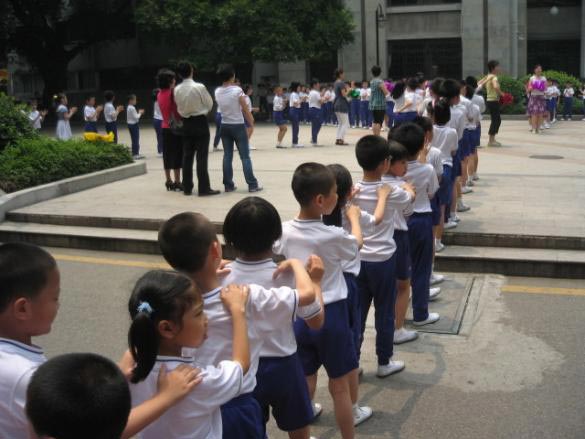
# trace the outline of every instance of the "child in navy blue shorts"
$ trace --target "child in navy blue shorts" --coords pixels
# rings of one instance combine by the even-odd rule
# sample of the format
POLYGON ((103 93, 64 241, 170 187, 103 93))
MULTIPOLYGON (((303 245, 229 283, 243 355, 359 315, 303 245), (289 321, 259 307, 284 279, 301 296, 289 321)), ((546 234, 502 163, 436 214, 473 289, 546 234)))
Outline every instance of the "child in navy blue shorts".
MULTIPOLYGON (((257 383, 253 393, 262 408, 265 422, 269 419, 269 411, 271 407, 275 422, 281 430, 288 432, 291 439, 308 439, 310 435, 310 424, 315 418, 301 362, 298 355, 292 320, 287 324, 283 323, 281 327, 271 331, 270 336, 264 340, 256 375, 257 383)), ((225 267, 231 271, 222 281, 223 285, 256 283, 266 288, 275 288, 296 283, 291 273, 283 272, 283 266, 277 267, 272 258, 272 246, 282 235, 281 219, 275 207, 267 201, 258 197, 247 197, 232 207, 226 216, 223 229, 226 242, 236 250, 238 258, 225 267), (275 272, 280 274, 275 278, 275 272)), ((323 273, 323 264, 317 256, 311 256, 306 267, 318 296, 313 304, 298 307, 296 315, 305 321, 310 328, 317 330, 323 325, 323 313, 320 283, 323 273)), ((301 270, 302 266, 297 265, 291 268, 301 270)))
MULTIPOLYGON (((323 365, 329 378, 329 390, 332 397, 336 420, 343 438, 353 438, 355 434, 354 429, 354 416, 357 408, 352 408, 350 389, 350 378, 352 373, 358 366, 355 348, 350 326, 347 300, 348 294, 347 285, 343 276, 343 265, 356 259, 359 249, 357 239, 339 227, 325 225, 322 221, 322 215, 332 213, 337 203, 335 176, 326 166, 316 163, 304 163, 295 170, 292 182, 293 193, 300 205, 300 211, 296 218, 283 224, 282 239, 274 245, 274 252, 290 258, 305 260, 312 254, 319 256, 323 261, 325 272, 321 285, 325 311, 325 323, 319 331, 311 330, 303 320, 296 319, 295 330, 298 349, 307 381, 310 395, 315 396, 318 369, 323 365)), ((359 218, 354 208, 350 221, 359 228, 359 218)))
POLYGON ((284 117, 284 111, 286 107, 286 99, 283 95, 283 88, 280 86, 276 86, 274 90, 275 94, 273 104, 273 113, 274 121, 278 129, 276 148, 287 148, 281 144, 287 131, 286 120, 284 117))

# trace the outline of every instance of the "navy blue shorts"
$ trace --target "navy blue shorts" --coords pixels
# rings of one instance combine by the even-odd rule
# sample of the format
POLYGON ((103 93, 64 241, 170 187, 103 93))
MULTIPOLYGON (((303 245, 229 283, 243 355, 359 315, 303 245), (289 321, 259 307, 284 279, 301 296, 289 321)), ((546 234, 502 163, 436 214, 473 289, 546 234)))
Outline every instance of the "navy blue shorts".
POLYGON ((417 115, 416 111, 412 112, 408 112, 394 113, 393 112, 394 126, 398 126, 403 123, 407 122, 411 122, 415 119, 417 115))
POLYGON ((445 164, 443 167, 443 175, 440 183, 439 190, 437 191, 439 206, 448 205, 450 202, 452 189, 453 185, 452 172, 453 170, 451 166, 445 164))
POLYGON ((433 226, 436 226, 440 224, 440 204, 438 190, 437 192, 434 196, 430 201, 432 212, 432 222, 433 226))
POLYGON ((297 319, 294 325, 295 333, 298 346, 297 350, 302 363, 305 375, 314 375, 322 365, 325 369, 329 378, 340 378, 358 367, 356 351, 349 323, 347 304, 347 298, 339 301, 328 304, 324 306, 325 320, 323 327, 318 330, 311 330, 302 319, 297 319))
POLYGON ((349 324, 354 340, 354 345, 356 348, 356 357, 357 355, 357 348, 360 344, 361 330, 361 310, 359 293, 357 285, 357 277, 353 274, 344 272, 343 274, 348 290, 347 304, 348 312, 349 324))
POLYGON ((465 129, 464 132, 463 141, 464 147, 462 155, 462 158, 465 158, 472 154, 471 150, 473 141, 474 141, 474 134, 475 130, 467 129, 465 129))
POLYGON ((455 155, 452 160, 453 160, 453 172, 451 176, 452 179, 454 182, 457 177, 461 176, 461 161, 463 157, 464 143, 463 139, 461 139, 458 144, 458 149, 455 155))
POLYGON ((246 393, 234 398, 225 404, 221 406, 221 411, 223 432, 222 439, 237 439, 246 438, 263 439, 265 436, 265 427, 262 416, 262 411, 258 402, 251 393, 246 393))
POLYGON ((284 117, 283 111, 274 111, 273 114, 274 121, 277 126, 280 126, 288 124, 287 123, 286 119, 284 117))
POLYGON ((408 280, 411 276, 411 264, 410 249, 408 231, 400 230, 394 230, 393 238, 396 244, 396 263, 395 276, 397 280, 408 280))
POLYGON ((255 398, 262 408, 265 423, 267 423, 270 415, 269 411, 272 406, 272 414, 279 428, 284 431, 293 431, 307 426, 313 421, 314 417, 312 406, 304 373, 298 354, 295 353, 286 357, 266 357, 260 358, 257 374, 257 385, 253 393, 255 398))
POLYGON ((84 132, 92 132, 97 133, 98 131, 97 126, 97 122, 93 121, 86 121, 84 128, 84 132))

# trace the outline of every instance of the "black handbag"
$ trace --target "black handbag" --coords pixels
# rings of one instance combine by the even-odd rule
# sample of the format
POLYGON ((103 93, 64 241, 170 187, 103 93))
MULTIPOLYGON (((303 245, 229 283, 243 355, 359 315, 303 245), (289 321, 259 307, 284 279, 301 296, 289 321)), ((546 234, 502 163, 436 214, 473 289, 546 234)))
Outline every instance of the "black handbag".
MULTIPOLYGON (((173 106, 171 107, 170 117, 168 123, 170 129, 172 133, 178 136, 183 136, 184 134, 183 119, 179 116, 175 115, 175 113, 172 108, 173 106)), ((171 91, 171 102, 175 104, 173 91, 171 91)))

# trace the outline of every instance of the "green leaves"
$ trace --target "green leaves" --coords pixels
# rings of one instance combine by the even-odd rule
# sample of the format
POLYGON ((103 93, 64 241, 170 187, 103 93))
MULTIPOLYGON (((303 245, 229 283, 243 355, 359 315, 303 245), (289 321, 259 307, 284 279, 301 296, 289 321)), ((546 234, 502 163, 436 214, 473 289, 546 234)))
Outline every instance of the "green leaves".
POLYGON ((21 105, 17 105, 12 98, 0 92, 0 152, 8 145, 16 142, 20 139, 30 137, 36 137, 37 133, 32 127, 27 115, 28 109, 21 105))

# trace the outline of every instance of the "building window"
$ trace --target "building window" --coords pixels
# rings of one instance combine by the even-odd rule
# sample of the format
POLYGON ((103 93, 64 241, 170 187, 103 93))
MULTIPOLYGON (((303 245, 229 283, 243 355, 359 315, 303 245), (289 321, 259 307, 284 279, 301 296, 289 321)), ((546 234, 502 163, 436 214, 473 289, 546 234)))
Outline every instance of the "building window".
POLYGON ((564 7, 577 6, 581 6, 582 0, 527 0, 527 8, 550 8, 554 6, 559 8, 564 7))
POLYGON ((461 3, 461 0, 401 0, 387 0, 387 7, 402 6, 419 6, 434 5, 453 4, 457 4, 461 3))
POLYGON ((541 64, 544 70, 556 70, 565 72, 573 75, 579 77, 580 67, 579 63, 580 59, 580 45, 581 43, 579 39, 574 39, 570 40, 528 40, 527 49, 527 72, 531 72, 536 64, 541 64))
POLYGON ((448 39, 418 40, 393 40, 388 42, 388 77, 395 79, 405 78, 420 72, 424 73, 425 77, 432 78, 440 76, 445 77, 460 78, 462 73, 462 61, 461 56, 462 52, 461 39, 457 38, 452 38, 448 39))

